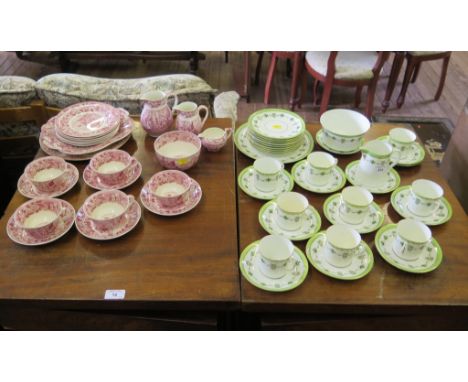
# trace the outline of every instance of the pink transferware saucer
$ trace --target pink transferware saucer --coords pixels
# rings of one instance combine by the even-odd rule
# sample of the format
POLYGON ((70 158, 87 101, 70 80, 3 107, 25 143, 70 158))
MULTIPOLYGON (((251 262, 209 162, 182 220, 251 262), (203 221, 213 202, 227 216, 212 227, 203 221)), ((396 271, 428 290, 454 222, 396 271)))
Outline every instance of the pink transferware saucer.
POLYGON ((97 173, 93 171, 89 165, 84 169, 83 174, 83 178, 86 184, 90 187, 99 190, 123 189, 131 185, 138 180, 142 172, 142 165, 138 162, 132 170, 130 176, 126 178, 122 181, 116 184, 110 185, 106 184, 105 182, 101 181, 97 173))
POLYGON ((57 197, 62 195, 66 193, 70 190, 75 186, 79 179, 79 171, 74 165, 67 163, 67 172, 66 176, 65 181, 60 187, 55 190, 51 192, 42 192, 38 191, 29 179, 23 173, 18 181, 17 186, 18 191, 24 196, 28 198, 49 197, 57 197))
POLYGON ((193 179, 191 179, 192 183, 190 192, 186 201, 179 205, 172 207, 166 207, 161 205, 161 204, 154 194, 149 188, 147 183, 141 191, 140 195, 140 199, 144 207, 150 211, 156 214, 164 216, 174 216, 183 214, 191 210, 197 206, 200 201, 202 197, 202 190, 200 185, 193 179))
POLYGON ((35 246, 44 245, 56 241, 67 233, 73 225, 75 217, 75 210, 71 204, 61 199, 32 199, 19 207, 10 218, 7 224, 7 234, 11 240, 19 244, 27 246, 35 246), (31 235, 18 225, 17 220, 17 215, 26 213, 27 209, 36 204, 45 202, 44 201, 55 203, 59 203, 62 209, 58 224, 54 231, 46 234, 42 237, 35 237, 31 235))
POLYGON ((141 218, 141 208, 138 202, 134 201, 125 214, 125 222, 121 225, 113 229, 104 231, 95 229, 93 222, 89 219, 87 217, 84 212, 82 206, 77 212, 75 220, 75 224, 78 231, 84 236, 90 239, 103 241, 115 239, 126 234, 135 228, 141 218))

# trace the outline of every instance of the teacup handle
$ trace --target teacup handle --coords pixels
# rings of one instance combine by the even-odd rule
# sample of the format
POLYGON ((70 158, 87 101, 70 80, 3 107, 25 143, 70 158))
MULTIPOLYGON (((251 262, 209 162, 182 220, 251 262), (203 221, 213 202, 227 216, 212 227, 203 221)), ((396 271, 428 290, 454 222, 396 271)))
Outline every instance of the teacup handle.
POLYGON ((209 116, 209 109, 204 105, 199 105, 197 109, 199 116, 201 110, 205 110, 205 115, 201 122, 201 127, 203 127, 205 123, 209 116))
POLYGON ((175 108, 178 104, 178 96, 176 94, 172 94, 167 97, 169 101, 170 96, 171 97, 175 98, 174 99, 174 100, 171 111, 172 111, 174 115, 175 111, 175 108))
POLYGON ((233 133, 233 128, 227 128, 225 131, 225 137, 227 141, 232 135, 233 133))
POLYGON ((391 155, 390 156, 390 162, 389 166, 392 168, 396 166, 398 163, 400 159, 401 155, 401 151, 399 150, 393 150, 391 155))

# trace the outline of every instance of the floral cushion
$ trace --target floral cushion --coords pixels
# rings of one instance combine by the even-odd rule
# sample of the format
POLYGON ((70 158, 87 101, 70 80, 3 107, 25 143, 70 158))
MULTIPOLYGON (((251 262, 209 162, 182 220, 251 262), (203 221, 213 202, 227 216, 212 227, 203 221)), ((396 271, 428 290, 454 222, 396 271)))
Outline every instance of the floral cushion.
MULTIPOLYGON (((373 78, 373 74, 372 70, 378 58, 378 54, 375 52, 360 52, 342 51, 337 54, 335 62, 335 79, 350 80, 369 79, 373 78)), ((330 52, 322 51, 311 51, 306 53, 306 61, 313 69, 325 77, 327 73, 328 60, 330 52)))
POLYGON ((140 114, 142 106, 140 100, 142 94, 151 90, 161 90, 167 93, 178 94, 179 102, 190 100, 200 104, 211 105, 211 101, 216 90, 199 77, 188 74, 167 75, 134 79, 115 79, 101 78, 75 74, 61 73, 46 76, 37 81, 36 88, 38 95, 49 106, 63 108, 72 104, 84 101, 99 101, 108 102, 115 106, 124 108, 132 114, 140 114))
POLYGON ((14 137, 35 135, 39 136, 40 129, 34 121, 25 121, 23 122, 0 123, 0 138, 5 137, 14 137))
POLYGON ((0 107, 4 108, 7 107, 15 107, 29 104, 36 96, 35 86, 36 82, 30 78, 17 76, 0 76, 0 107))

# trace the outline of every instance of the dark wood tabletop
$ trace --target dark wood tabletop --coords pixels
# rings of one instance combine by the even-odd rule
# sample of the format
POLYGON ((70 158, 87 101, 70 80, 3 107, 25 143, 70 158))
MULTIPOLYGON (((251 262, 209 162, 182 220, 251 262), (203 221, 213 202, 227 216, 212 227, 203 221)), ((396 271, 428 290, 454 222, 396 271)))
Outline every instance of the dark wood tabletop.
MULTIPOLYGON (((453 218, 445 224, 431 228, 434 236, 441 245, 444 257, 441 266, 432 273, 421 275, 409 274, 394 268, 380 257, 374 244, 375 232, 361 236, 369 244, 374 254, 375 266, 368 276, 356 281, 341 281, 330 278, 320 273, 311 266, 306 280, 297 289, 283 293, 270 293, 252 286, 241 276, 241 289, 242 309, 249 312, 350 313, 420 312, 426 310, 468 308, 468 218, 458 201, 431 158, 427 155, 421 165, 409 168, 396 167, 401 179, 401 185, 407 185, 417 178, 426 178, 437 182, 444 188, 445 196, 453 207, 453 218)), ((265 202, 251 198, 238 189, 239 241, 240 252, 250 243, 267 235, 258 222, 258 211, 265 202)), ((302 189, 296 185, 294 190, 308 197, 309 201, 320 213, 322 220, 322 229, 326 229, 330 224, 324 216, 322 208, 324 201, 330 195, 318 195, 302 189)), ((374 195, 374 199, 383 209, 386 214, 384 224, 395 223, 402 219, 390 205, 390 194, 374 195)), ((386 134, 395 125, 374 123, 364 139, 370 140, 386 134)), ((247 166, 252 164, 253 160, 238 152, 237 157, 237 173, 247 166)), ((348 163, 359 158, 360 153, 348 156, 338 156, 340 168, 344 169, 348 163)), ((319 128, 319 124, 311 124, 307 127, 314 137, 319 128)), ((301 250, 305 251, 306 241, 295 242, 301 250)), ((315 141, 314 150, 321 150, 315 141)), ((292 169, 289 164, 286 169, 292 169)))
MULTIPOLYGON (((41 247, 27 247, 16 244, 8 238, 5 227, 8 220, 17 207, 28 200, 17 192, 12 199, 0 223, 0 303, 22 303, 27 302, 38 305, 62 306, 72 308, 90 308, 142 309, 151 308, 218 311, 238 308, 240 303, 236 209, 235 164, 232 140, 220 151, 212 154, 203 149, 198 164, 186 172, 202 186, 203 196, 201 202, 194 210, 176 217, 162 217, 149 212, 142 205, 142 219, 134 230, 120 238, 105 242, 90 240, 79 234, 75 227, 58 241, 41 247), (125 300, 120 301, 104 301, 104 293, 110 289, 126 290, 125 300)), ((154 138, 148 137, 137 122, 132 139, 121 148, 132 154, 142 163, 143 171, 139 180, 123 191, 134 196, 139 201, 140 190, 153 174, 163 169, 156 159, 153 147, 154 138)), ((95 191, 86 185, 81 177, 86 162, 75 162, 80 172, 80 182, 69 192, 61 197, 71 203, 77 211, 85 199, 95 191)), ((228 119, 208 119, 206 126, 230 127, 232 121, 228 119)))

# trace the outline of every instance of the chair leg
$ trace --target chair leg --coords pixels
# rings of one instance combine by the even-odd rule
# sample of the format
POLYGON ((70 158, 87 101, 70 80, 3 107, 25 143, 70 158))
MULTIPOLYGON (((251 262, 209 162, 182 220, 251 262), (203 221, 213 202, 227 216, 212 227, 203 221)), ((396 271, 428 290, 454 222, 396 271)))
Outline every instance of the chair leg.
POLYGON ((299 104, 297 92, 298 92, 298 87, 302 71, 301 69, 302 59, 302 55, 298 52, 294 53, 293 63, 292 74, 291 85, 290 98, 289 102, 291 110, 294 112, 295 106, 299 104))
POLYGON ((319 96, 318 98, 318 93, 319 81, 316 79, 314 79, 313 88, 313 102, 315 105, 319 105, 320 101, 319 96))
POLYGON ((403 82, 400 93, 397 100, 397 108, 401 108, 405 100, 406 92, 410 82, 411 77, 413 73, 415 66, 415 61, 411 58, 408 59, 407 67, 405 73, 403 82))
POLYGON ((322 97, 322 98, 320 106, 320 110, 319 115, 321 116, 327 109, 329 102, 331 96, 332 86, 327 86, 325 83, 322 97))
POLYGON ((225 63, 228 63, 229 61, 229 52, 227 51, 225 51, 224 57, 225 55, 224 59, 225 57, 225 63))
POLYGON ((367 90, 367 102, 365 111, 365 115, 370 119, 372 117, 373 111, 374 102, 375 94, 377 86, 378 78, 376 78, 376 79, 372 81, 367 90))
POLYGON ((357 108, 359 108, 361 101, 362 86, 360 85, 359 84, 356 88, 355 97, 355 102, 354 106, 357 108))
POLYGON ((264 103, 269 105, 271 86, 276 66, 277 60, 278 60, 275 54, 273 52, 271 59, 266 83, 265 87, 264 98, 264 103))
POLYGON ((392 65, 390 74, 387 85, 385 96, 382 102, 382 112, 385 113, 388 108, 390 104, 390 100, 392 95, 398 78, 400 73, 401 67, 403 63, 404 59, 404 52, 396 52, 392 65))
POLYGON ((304 98, 306 97, 307 91, 307 73, 305 69, 303 67, 301 77, 301 90, 298 103, 298 107, 301 108, 303 103, 304 98))
POLYGON ((421 62, 417 63, 419 64, 416 64, 412 77, 410 82, 412 83, 416 83, 415 82, 418 76, 420 70, 421 64, 421 62))
POLYGON ((259 84, 259 80, 262 63, 264 54, 264 52, 258 52, 258 56, 257 63, 256 67, 255 74, 254 84, 257 85, 259 84))
POLYGON ((435 97, 435 101, 438 101, 442 93, 444 87, 447 71, 450 58, 450 56, 448 56, 444 58, 443 63, 440 80, 439 84, 435 97))
POLYGON ((287 78, 291 78, 292 69, 291 62, 291 61, 288 57, 286 60, 286 76, 287 78))

